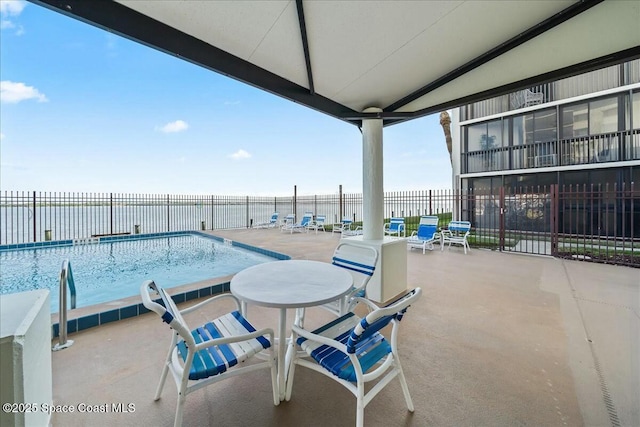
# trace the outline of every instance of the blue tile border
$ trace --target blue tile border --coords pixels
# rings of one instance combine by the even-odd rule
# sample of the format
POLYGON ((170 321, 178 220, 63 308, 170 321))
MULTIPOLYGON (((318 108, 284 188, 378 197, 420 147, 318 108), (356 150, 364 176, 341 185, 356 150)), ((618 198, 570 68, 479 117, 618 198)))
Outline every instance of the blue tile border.
MULTIPOLYGON (((67 333, 77 332, 116 321, 123 320, 138 316, 150 312, 140 302, 132 305, 110 310, 104 312, 92 314, 67 321, 67 333)), ((171 295, 176 303, 189 301, 207 296, 211 296, 224 293, 230 291, 230 281, 218 284, 205 286, 199 289, 191 290, 171 295)), ((59 323, 53 323, 51 329, 52 339, 59 336, 59 323)))

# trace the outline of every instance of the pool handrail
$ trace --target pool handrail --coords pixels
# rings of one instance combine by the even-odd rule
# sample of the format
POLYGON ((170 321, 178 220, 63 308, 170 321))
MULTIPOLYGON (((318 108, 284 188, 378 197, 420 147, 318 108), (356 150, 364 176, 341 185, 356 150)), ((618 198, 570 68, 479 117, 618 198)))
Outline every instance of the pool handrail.
POLYGON ((59 343, 52 348, 53 351, 61 350, 70 346, 73 344, 73 340, 67 340, 67 288, 68 286, 71 297, 71 309, 76 309, 76 290, 70 263, 69 260, 64 260, 61 268, 59 284, 59 343))

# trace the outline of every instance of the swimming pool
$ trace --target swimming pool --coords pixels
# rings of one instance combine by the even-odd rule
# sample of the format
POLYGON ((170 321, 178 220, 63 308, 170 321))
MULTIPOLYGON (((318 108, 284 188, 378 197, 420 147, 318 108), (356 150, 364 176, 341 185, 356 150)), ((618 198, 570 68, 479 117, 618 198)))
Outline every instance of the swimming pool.
POLYGON ((133 237, 103 238, 96 244, 74 244, 70 241, 54 242, 44 242, 50 245, 13 248, 1 248, 0 253, 0 295, 37 289, 50 289, 51 313, 59 312, 59 276, 62 263, 66 258, 71 264, 77 295, 77 308, 138 295, 140 283, 147 279, 152 279, 162 286, 168 288, 233 274, 250 266, 283 258, 279 254, 244 245, 235 245, 228 241, 199 233, 180 232, 166 234, 142 235, 133 237))

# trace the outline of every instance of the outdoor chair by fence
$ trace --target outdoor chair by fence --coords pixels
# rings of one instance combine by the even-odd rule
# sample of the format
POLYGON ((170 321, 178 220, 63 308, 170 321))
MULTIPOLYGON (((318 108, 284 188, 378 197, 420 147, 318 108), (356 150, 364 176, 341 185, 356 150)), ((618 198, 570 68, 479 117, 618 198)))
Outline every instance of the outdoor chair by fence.
POLYGON ((389 222, 384 224, 384 234, 391 236, 404 237, 406 236, 405 221, 403 217, 392 217, 389 222))
POLYGON ((415 248, 422 249, 423 255, 426 251, 426 249, 433 250, 433 244, 439 236, 438 229, 438 224, 439 218, 436 216, 421 216, 418 230, 413 232, 407 241, 408 247, 411 249, 415 248))
POLYGON ((274 212, 271 217, 269 221, 267 222, 260 223, 255 225, 255 228, 273 228, 277 226, 278 224, 279 213, 278 212, 274 212))
POLYGON ((421 288, 416 288, 403 297, 384 307, 380 308, 365 298, 359 298, 371 311, 362 319, 351 312, 313 331, 306 330, 296 324, 292 325, 292 340, 306 352, 309 357, 302 357, 294 351, 290 368, 285 400, 290 400, 296 365, 307 367, 325 375, 348 389, 357 398, 356 411, 356 427, 364 427, 364 408, 393 378, 398 377, 408 410, 413 412, 414 408, 408 387, 400 362, 398 352, 398 327, 408 307, 420 298, 421 288), (376 384, 365 393, 365 383, 376 380, 376 384), (393 325, 387 338, 383 334, 383 330, 389 324, 393 325))
POLYGON ((281 231, 289 231, 295 224, 295 215, 293 214, 288 214, 283 220, 281 227, 280 226, 281 231))
MULTIPOLYGON (((170 371, 178 391, 178 396, 174 426, 181 426, 184 406, 187 395, 201 388, 237 375, 265 368, 271 370, 271 381, 273 404, 278 405, 280 401, 277 389, 276 376, 276 356, 273 350, 274 334, 273 330, 268 328, 257 330, 240 314, 240 302, 231 294, 218 295, 183 310, 178 310, 173 300, 162 288, 150 280, 143 282, 140 289, 143 305, 148 309, 156 313, 171 329, 172 340, 156 392, 155 401, 160 398, 167 375, 170 371), (222 299, 230 299, 235 302, 236 310, 210 321, 195 329, 191 330, 182 316, 199 309, 204 305, 222 299), (246 363, 251 358, 265 350, 267 355, 266 359, 256 363, 246 363)), ((220 396, 220 410, 224 410, 225 402, 223 396, 220 396)))
POLYGON ((346 237, 362 235, 363 234, 363 230, 362 226, 355 226, 354 228, 353 224, 348 228, 344 229, 341 234, 341 238, 345 238, 346 237))
POLYGON ((317 215, 315 219, 311 221, 307 227, 308 230, 315 230, 316 234, 317 234, 319 230, 326 231, 324 226, 326 220, 326 216, 322 215, 317 215))
POLYGON ((294 223, 287 225, 283 226, 283 231, 289 231, 290 233, 297 232, 308 232, 308 226, 312 223, 313 219, 313 213, 309 212, 306 212, 301 219, 300 223, 294 223))
POLYGON ((465 255, 470 248, 468 242, 468 236, 470 235, 471 223, 468 221, 451 221, 446 229, 441 230, 441 250, 444 250, 444 245, 448 243, 450 248, 451 244, 457 244, 463 246, 465 255))
POLYGON ((348 230, 350 229, 353 222, 350 218, 343 218, 341 222, 339 223, 334 223, 332 226, 332 232, 344 233, 343 232, 344 230, 348 230))
POLYGON ((366 287, 372 275, 374 274, 378 257, 378 251, 373 247, 354 244, 347 241, 342 241, 337 245, 332 258, 332 264, 348 270, 353 277, 353 287, 349 294, 338 300, 324 305, 321 307, 339 316, 340 316, 354 309, 357 302, 356 297, 365 297, 366 293, 366 287))

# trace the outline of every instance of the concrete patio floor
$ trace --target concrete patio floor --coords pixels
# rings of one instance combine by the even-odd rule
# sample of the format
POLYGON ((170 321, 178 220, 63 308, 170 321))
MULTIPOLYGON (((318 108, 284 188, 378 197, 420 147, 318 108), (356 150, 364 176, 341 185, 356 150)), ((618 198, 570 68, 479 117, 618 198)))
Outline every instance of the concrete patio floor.
MULTIPOLYGON (((408 412, 396 379, 365 408, 365 426, 582 426, 640 426, 640 270, 636 269, 543 257, 521 256, 474 249, 466 256, 460 248, 430 252, 412 251, 408 253, 408 286, 423 288, 422 300, 411 307, 401 325, 400 356, 415 406, 414 414, 408 412)), ((135 412, 53 414, 53 426, 172 426, 177 392, 169 378, 160 401, 152 401, 169 341, 169 329, 152 313, 116 322, 69 335, 75 342, 71 348, 52 353, 54 405, 134 403, 135 412)), ((190 394, 185 407, 184 426, 351 426, 355 424, 355 398, 338 384, 316 373, 297 368, 292 399, 274 407, 271 401, 269 376, 265 370, 238 377, 190 394)), ((273 229, 216 231, 211 234, 288 254, 295 259, 329 260, 340 237, 330 233, 288 234, 273 229)), ((250 306, 249 317, 257 326, 277 327, 277 311, 250 306)), ((320 309, 309 309, 305 326, 309 327, 329 319, 331 314, 320 309)), ((217 314, 216 309, 196 313, 194 323, 217 314)))

